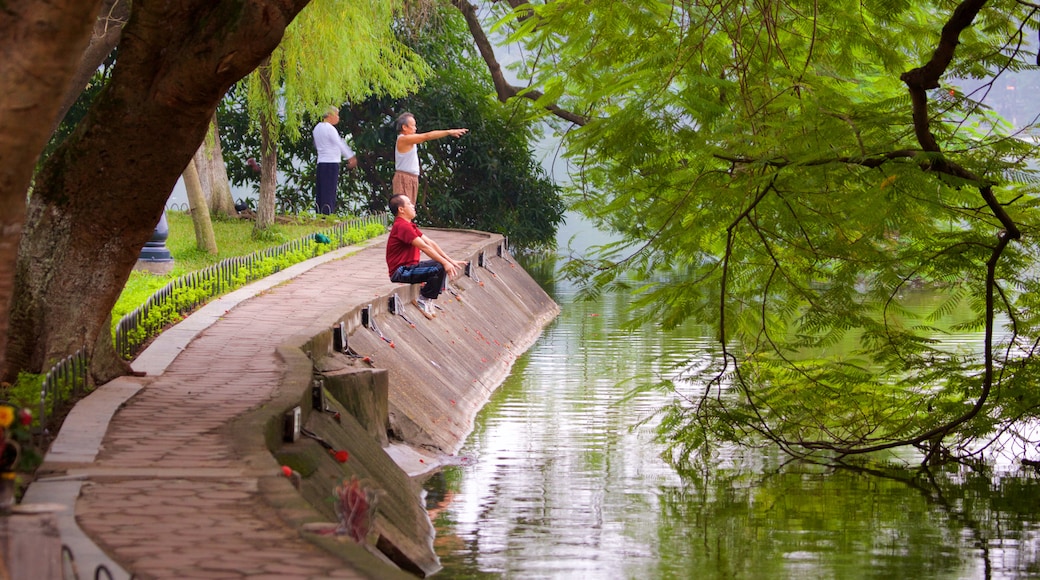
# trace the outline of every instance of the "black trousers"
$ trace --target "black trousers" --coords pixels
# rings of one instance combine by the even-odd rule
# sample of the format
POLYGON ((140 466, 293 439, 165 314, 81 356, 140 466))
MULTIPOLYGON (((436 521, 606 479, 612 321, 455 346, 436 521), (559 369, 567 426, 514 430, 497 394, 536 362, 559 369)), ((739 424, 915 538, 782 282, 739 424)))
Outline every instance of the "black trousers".
POLYGON ((327 215, 336 213, 337 207, 337 199, 338 179, 340 163, 317 163, 316 188, 316 205, 317 213, 327 215))

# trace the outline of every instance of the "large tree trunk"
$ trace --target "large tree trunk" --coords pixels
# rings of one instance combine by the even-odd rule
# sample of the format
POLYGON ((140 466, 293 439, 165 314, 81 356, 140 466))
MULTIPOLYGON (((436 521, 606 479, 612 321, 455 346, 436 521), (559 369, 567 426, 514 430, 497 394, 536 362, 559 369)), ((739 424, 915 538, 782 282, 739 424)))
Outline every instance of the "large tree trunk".
POLYGON ((214 114, 206 137, 195 154, 194 160, 204 195, 211 213, 220 213, 230 217, 237 215, 235 203, 230 190, 230 186, 220 144, 217 118, 214 114))
POLYGON ((56 0, 49 2, 26 0, 5 1, 0 23, 0 100, 0 379, 6 374, 6 345, 10 327, 9 309, 14 291, 17 249, 21 239, 26 213, 26 198, 37 159, 58 120, 59 111, 78 60, 85 47, 101 1, 56 0))
MULTIPOLYGON (((277 46, 287 25, 306 4, 308 0, 166 0, 162 2, 135 0, 119 46, 119 56, 109 85, 102 91, 82 122, 41 168, 27 214, 26 227, 19 252, 11 314, 6 377, 22 369, 37 372, 84 345, 92 352, 95 344, 112 346, 110 341, 97 341, 100 334, 109 332, 106 320, 145 242, 150 238, 179 175, 201 143, 220 99, 231 85, 254 68, 277 46)), ((126 368, 99 368, 97 361, 110 359, 99 355, 91 369, 95 379, 130 370, 126 368)), ((38 120, 23 115, 28 124, 38 120)))
POLYGON ((261 86, 269 105, 260 112, 261 152, 261 180, 257 214, 254 226, 254 230, 263 230, 273 225, 275 212, 275 196, 277 177, 277 143, 276 126, 277 120, 272 117, 275 97, 271 85, 270 61, 266 59, 260 68, 261 86))
POLYGON ((196 166, 195 160, 191 159, 182 174, 187 195, 196 238, 196 248, 210 254, 217 254, 218 250, 212 225, 210 213, 204 194, 203 187, 196 166))

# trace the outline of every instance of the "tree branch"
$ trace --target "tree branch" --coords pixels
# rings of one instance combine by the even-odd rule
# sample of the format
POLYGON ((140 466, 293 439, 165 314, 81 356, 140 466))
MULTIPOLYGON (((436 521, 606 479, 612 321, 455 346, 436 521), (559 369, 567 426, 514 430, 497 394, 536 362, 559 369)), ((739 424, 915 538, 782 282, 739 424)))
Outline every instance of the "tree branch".
POLYGON ((943 27, 938 45, 931 58, 925 65, 904 73, 900 77, 908 87, 912 102, 914 131, 919 142, 926 151, 939 152, 940 148, 930 130, 927 90, 940 87, 939 79, 946 71, 953 58, 956 47, 959 43, 959 36, 962 31, 972 25, 975 18, 987 0, 967 0, 956 7, 950 19, 943 27))
POLYGON ((56 130, 65 115, 75 102, 99 67, 118 44, 124 26, 129 18, 130 8, 130 0, 104 0, 95 22, 88 46, 81 56, 74 75, 62 101, 62 105, 52 130, 56 130))
MULTIPOLYGON (((513 97, 521 97, 536 101, 542 98, 543 93, 533 89, 525 89, 512 85, 505 79, 500 65, 495 56, 492 45, 484 32, 476 12, 476 8, 466 0, 452 0, 452 4, 462 13, 473 38, 481 55, 488 67, 499 100, 504 103, 513 97)), ((554 104, 549 104, 544 107, 556 116, 578 125, 584 126, 588 121, 586 117, 564 109, 554 104)))

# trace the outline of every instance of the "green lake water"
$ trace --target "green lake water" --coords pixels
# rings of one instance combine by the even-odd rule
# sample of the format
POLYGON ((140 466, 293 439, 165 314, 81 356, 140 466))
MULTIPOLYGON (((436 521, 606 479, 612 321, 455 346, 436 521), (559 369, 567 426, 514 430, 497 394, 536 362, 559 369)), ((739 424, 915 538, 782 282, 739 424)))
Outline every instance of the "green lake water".
MULTIPOLYGON (((659 377, 675 377, 675 363, 704 360, 716 347, 706 329, 690 325, 668 332, 657 329, 621 330, 627 297, 609 294, 594 302, 576 301, 574 286, 554 280, 552 268, 529 268, 561 306, 563 312, 517 362, 510 376, 478 416, 475 428, 461 452, 468 460, 439 474, 427 483, 427 504, 437 529, 435 547, 444 567, 437 578, 658 579, 959 579, 1040 578, 1040 476, 1009 462, 983 474, 955 466, 924 473, 911 470, 872 473, 836 470, 795 462, 768 450, 729 449, 687 473, 678 473, 665 459, 666 446, 655 440, 654 411, 671 400, 674 393, 653 392, 627 397, 637 373, 649 369, 659 377)), ((979 335, 943 336, 951 348, 974 348, 979 335)))

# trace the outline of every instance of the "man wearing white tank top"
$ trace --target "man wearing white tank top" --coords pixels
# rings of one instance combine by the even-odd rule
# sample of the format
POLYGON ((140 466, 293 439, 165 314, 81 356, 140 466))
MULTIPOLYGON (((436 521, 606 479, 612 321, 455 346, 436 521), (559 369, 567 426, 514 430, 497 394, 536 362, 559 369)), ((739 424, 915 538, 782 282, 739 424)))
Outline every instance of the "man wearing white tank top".
POLYGON ((436 130, 423 133, 417 133, 415 117, 412 113, 405 112, 400 115, 396 122, 398 133, 395 149, 396 170, 392 182, 392 189, 393 195, 407 195, 414 206, 417 202, 418 188, 420 169, 417 144, 450 136, 457 138, 467 133, 468 129, 462 128, 443 130, 436 130))

